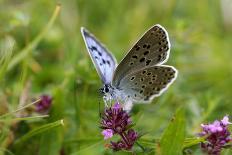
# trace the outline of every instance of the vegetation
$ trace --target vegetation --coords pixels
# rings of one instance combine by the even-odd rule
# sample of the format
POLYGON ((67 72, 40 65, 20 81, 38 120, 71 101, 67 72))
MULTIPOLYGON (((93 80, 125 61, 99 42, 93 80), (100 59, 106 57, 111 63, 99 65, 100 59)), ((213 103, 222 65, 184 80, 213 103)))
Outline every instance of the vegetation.
MULTIPOLYGON (((232 66, 231 55, 232 29, 225 20, 228 14, 223 14, 222 1, 202 0, 189 1, 179 0, 171 0, 161 1, 155 0, 139 1, 119 0, 115 1, 101 0, 76 0, 62 1, 59 6, 56 1, 39 0, 27 1, 0 0, 0 124, 0 154, 14 155, 29 155, 33 154, 44 155, 62 155, 113 154, 111 150, 106 148, 99 126, 99 108, 103 110, 103 102, 98 90, 101 86, 101 82, 86 50, 80 31, 81 26, 86 27, 111 50, 119 62, 139 37, 151 26, 158 23, 165 27, 169 34, 172 47, 168 64, 176 67, 179 72, 177 79, 165 94, 155 99, 151 104, 136 104, 131 113, 132 119, 135 124, 133 128, 142 136, 133 149, 136 154, 178 154, 182 152, 186 154, 201 154, 199 142, 204 139, 196 139, 196 135, 201 132, 201 123, 207 123, 231 114, 232 108, 232 66), (34 110, 40 96, 45 94, 52 97, 52 104, 49 113, 39 113, 34 110)), ((222 154, 227 155, 232 153, 229 149, 224 149, 222 154)), ((132 154, 130 152, 120 151, 114 154, 132 154)))

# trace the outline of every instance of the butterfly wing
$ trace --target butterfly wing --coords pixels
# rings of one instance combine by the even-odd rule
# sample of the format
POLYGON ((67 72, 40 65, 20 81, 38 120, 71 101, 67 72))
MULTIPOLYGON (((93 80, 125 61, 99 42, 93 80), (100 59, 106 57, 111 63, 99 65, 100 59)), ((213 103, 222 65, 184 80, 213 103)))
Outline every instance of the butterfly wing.
POLYGON ((169 57, 170 45, 168 34, 164 28, 162 26, 158 25, 154 25, 154 26, 150 28, 132 48, 120 63, 116 69, 115 74, 114 72, 113 82, 112 84, 117 87, 124 76, 129 74, 137 70, 140 70, 144 68, 154 66, 156 65, 165 63, 169 57))
POLYGON ((153 98, 158 96, 162 94, 173 82, 176 79, 178 72, 174 67, 165 65, 159 65, 161 66, 156 66, 145 68, 128 75, 121 80, 119 87, 120 91, 122 91, 125 96, 124 98, 128 98, 131 99, 136 102, 148 102, 152 100, 153 98))
POLYGON ((82 27, 81 29, 82 35, 84 39, 86 46, 86 47, 91 58, 98 73, 101 79, 104 84, 110 84, 112 80, 113 74, 115 70, 117 64, 116 60, 112 54, 107 50, 105 46, 98 41, 94 35, 93 35, 84 28, 82 27))

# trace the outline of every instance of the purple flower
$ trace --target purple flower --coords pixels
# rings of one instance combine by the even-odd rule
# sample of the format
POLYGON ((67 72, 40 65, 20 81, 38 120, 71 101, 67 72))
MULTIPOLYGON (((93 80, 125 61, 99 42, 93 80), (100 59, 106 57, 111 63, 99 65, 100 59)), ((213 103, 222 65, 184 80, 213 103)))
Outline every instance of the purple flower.
POLYGON ((112 107, 106 108, 101 118, 100 126, 103 130, 102 133, 104 137, 104 139, 106 139, 110 138, 115 134, 119 135, 121 138, 119 141, 115 142, 111 141, 110 144, 107 145, 108 147, 115 151, 124 150, 131 150, 134 144, 138 138, 138 133, 132 129, 130 129, 132 124, 131 118, 130 118, 129 114, 125 111, 123 109, 119 103, 115 103, 112 107))
POLYGON ((111 140, 110 145, 111 146, 109 146, 112 150, 117 151, 121 150, 125 148, 126 148, 126 147, 125 143, 121 140, 117 141, 119 142, 112 142, 111 140))
POLYGON ((113 130, 109 129, 106 129, 102 131, 102 135, 104 136, 104 140, 111 138, 113 135, 113 130))
POLYGON ((128 127, 128 126, 132 124, 129 114, 125 111, 123 109, 120 105, 121 104, 117 103, 113 105, 113 107, 106 108, 102 116, 101 127, 103 129, 109 129, 113 130, 113 133, 117 133, 119 134, 125 131, 128 127))
POLYGON ((226 116, 220 121, 216 120, 211 124, 201 124, 202 130, 203 130, 200 134, 200 136, 206 136, 206 141, 201 143, 201 146, 202 150, 210 155, 219 155, 223 147, 228 143, 232 141, 232 138, 230 137, 230 133, 228 129, 228 125, 230 124, 228 116, 226 116))
POLYGON ((52 101, 52 97, 48 95, 42 95, 41 97, 40 95, 40 100, 39 102, 35 104, 36 108, 36 112, 44 114, 49 112, 51 105, 52 101))
POLYGON ((230 121, 229 123, 229 117, 228 116, 224 116, 224 117, 221 121, 223 125, 228 126, 226 125, 232 124, 230 121))
POLYGON ((121 108, 121 106, 119 102, 116 102, 113 106, 112 108, 116 110, 122 109, 121 108))
POLYGON ((138 138, 138 136, 137 132, 136 132, 132 129, 129 129, 126 134, 125 132, 122 136, 122 139, 117 142, 112 142, 111 140, 111 142, 110 149, 111 147, 114 151, 125 150, 131 150, 134 144, 138 138))

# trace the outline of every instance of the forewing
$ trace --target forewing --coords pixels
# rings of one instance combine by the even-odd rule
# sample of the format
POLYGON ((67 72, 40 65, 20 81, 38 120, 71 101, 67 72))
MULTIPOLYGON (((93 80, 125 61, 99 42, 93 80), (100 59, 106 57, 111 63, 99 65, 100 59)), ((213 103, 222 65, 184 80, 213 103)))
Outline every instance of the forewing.
POLYGON ((112 80, 113 74, 115 70, 117 64, 116 60, 113 55, 109 52, 108 51, 105 46, 98 41, 94 35, 93 35, 84 28, 82 27, 81 29, 82 35, 84 39, 88 52, 101 79, 104 84, 110 84, 112 80))
POLYGON ((140 70, 124 77, 121 82, 118 88, 118 89, 122 91, 126 98, 129 98, 136 102, 147 102, 151 101, 154 97, 161 95, 173 82, 176 78, 178 73, 176 69, 171 66, 162 65, 158 66, 155 66, 140 70))
POLYGON ((146 67, 149 67, 157 65, 166 62, 169 56, 170 46, 170 44, 168 34, 164 28, 159 25, 155 25, 147 31, 142 37, 132 48, 120 63, 116 69, 113 79, 113 85, 117 86, 122 78, 126 75, 127 75, 137 70, 140 70, 146 67))

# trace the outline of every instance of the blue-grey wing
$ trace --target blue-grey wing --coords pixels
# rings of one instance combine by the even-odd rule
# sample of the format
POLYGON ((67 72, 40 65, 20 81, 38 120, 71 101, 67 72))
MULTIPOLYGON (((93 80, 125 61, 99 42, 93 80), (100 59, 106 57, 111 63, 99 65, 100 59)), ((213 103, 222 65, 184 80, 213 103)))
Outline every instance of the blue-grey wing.
POLYGON ((110 84, 112 80, 115 69, 117 65, 116 59, 114 57, 106 48, 103 44, 98 41, 94 35, 89 32, 89 31, 82 27, 81 30, 82 35, 84 39, 86 46, 86 47, 91 58, 98 73, 101 79, 104 84, 110 84))
POLYGON ((168 34, 164 27, 158 24, 156 24, 147 31, 137 42, 118 65, 115 71, 112 83, 113 86, 118 87, 118 84, 119 86, 121 80, 126 76, 136 71, 141 70, 145 68, 151 67, 165 63, 168 59, 171 45, 169 39, 168 34))
POLYGON ((121 81, 119 86, 118 87, 123 93, 124 94, 123 98, 127 98, 131 99, 136 102, 145 103, 151 102, 153 98, 160 96, 163 92, 167 90, 169 86, 173 83, 176 78, 178 74, 178 71, 172 66, 164 65, 160 65, 158 66, 154 66, 139 70, 125 76, 121 81))

